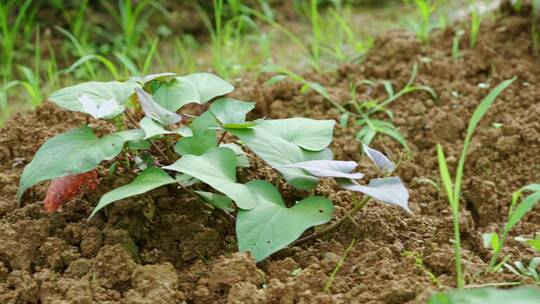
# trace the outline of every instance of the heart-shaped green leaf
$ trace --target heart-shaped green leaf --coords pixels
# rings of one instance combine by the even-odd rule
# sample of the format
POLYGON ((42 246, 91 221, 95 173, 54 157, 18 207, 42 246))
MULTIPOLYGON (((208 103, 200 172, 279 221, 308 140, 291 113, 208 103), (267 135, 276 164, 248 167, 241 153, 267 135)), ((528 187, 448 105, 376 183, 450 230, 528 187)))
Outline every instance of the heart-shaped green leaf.
POLYGON ((208 111, 197 118, 193 120, 190 126, 193 136, 182 138, 177 142, 174 148, 177 153, 181 155, 185 155, 189 154, 196 155, 202 155, 207 151, 217 146, 216 129, 217 125, 215 117, 208 111))
POLYGON ((331 143, 333 135, 333 129, 335 124, 335 120, 317 120, 299 117, 295 118, 271 120, 267 120, 259 124, 257 128, 266 130, 266 131, 282 138, 304 149, 312 151, 320 151, 327 147, 331 143))
POLYGON ((299 168, 293 168, 283 166, 313 160, 327 160, 332 159, 332 153, 326 148, 329 144, 332 138, 334 121, 322 121, 300 118, 291 118, 293 119, 266 120, 249 129, 225 129, 240 138, 251 150, 277 170, 282 173, 285 179, 293 186, 300 189, 309 189, 314 187, 319 182, 318 178, 310 174, 299 168), (306 150, 306 147, 310 149, 319 149, 314 151, 306 150))
POLYGON ((236 223, 236 229, 239 251, 243 252, 249 251, 257 262, 290 244, 294 241, 307 229, 313 226, 323 224, 331 220, 334 208, 330 200, 324 197, 310 197, 298 202, 291 208, 286 207, 278 190, 271 184, 265 181, 259 180, 248 182, 246 185, 258 198, 259 203, 253 210, 239 210, 236 223))
POLYGON ((210 110, 218 120, 224 125, 240 125, 246 123, 246 117, 247 113, 251 111, 255 107, 255 103, 251 102, 246 102, 230 98, 221 98, 212 103, 210 110))
POLYGON ((237 157, 237 162, 239 167, 249 167, 250 165, 249 159, 247 155, 242 149, 241 147, 236 144, 232 143, 228 143, 226 144, 220 144, 220 147, 223 147, 231 149, 235 154, 237 157))
POLYGON ((236 183, 236 175, 237 159, 235 153, 230 148, 216 148, 208 151, 201 156, 191 155, 185 155, 173 164, 163 168, 183 173, 198 179, 231 198, 237 205, 240 209, 253 209, 257 204, 257 198, 244 184, 236 183))
POLYGON ((101 198, 99 202, 92 212, 89 218, 93 217, 97 212, 113 202, 129 197, 144 193, 159 187, 177 182, 176 180, 169 176, 166 172, 159 168, 155 167, 149 167, 139 174, 131 183, 124 185, 109 192, 104 195, 101 198))
POLYGON ((108 101, 113 100, 120 105, 124 105, 126 101, 134 92, 135 88, 141 87, 138 83, 132 82, 120 82, 116 81, 104 82, 99 82, 93 81, 79 84, 61 89, 53 93, 48 99, 62 107, 69 110, 82 112, 93 115, 86 111, 80 101, 81 95, 93 101, 98 106, 100 106, 108 101))
POLYGON ((144 140, 155 136, 168 134, 172 134, 176 133, 184 137, 189 137, 193 136, 192 130, 188 127, 182 127, 172 131, 166 130, 162 125, 148 117, 145 116, 139 123, 142 129, 145 133, 144 140))
POLYGON ((173 132, 167 130, 160 124, 156 122, 152 119, 148 117, 145 116, 140 122, 140 127, 144 130, 145 134, 144 140, 155 136, 167 134, 169 134, 173 132))
POLYGON ((33 159, 25 168, 22 175, 18 191, 19 200, 25 190, 38 182, 64 176, 87 172, 96 168, 102 161, 112 159, 120 153, 125 142, 131 140, 141 140, 144 136, 143 130, 132 130, 111 134, 98 138, 89 126, 84 126, 58 135, 50 139, 42 145, 36 153, 33 159))
POLYGON ((215 75, 207 73, 197 73, 181 77, 177 77, 171 82, 162 84, 154 93, 154 98, 157 103, 169 110, 174 112, 189 103, 196 103, 203 104, 216 97, 224 95, 233 91, 234 87, 227 82, 215 75))

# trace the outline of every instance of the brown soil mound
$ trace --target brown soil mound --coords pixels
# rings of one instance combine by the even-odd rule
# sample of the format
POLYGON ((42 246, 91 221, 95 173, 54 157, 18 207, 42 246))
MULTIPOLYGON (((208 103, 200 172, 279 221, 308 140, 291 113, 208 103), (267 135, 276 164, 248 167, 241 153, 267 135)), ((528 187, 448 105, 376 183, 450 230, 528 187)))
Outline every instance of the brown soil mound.
MULTIPOLYGON (((430 46, 419 45, 411 34, 392 32, 379 39, 368 60, 360 66, 344 66, 336 74, 308 75, 311 79, 323 83, 335 97, 346 103, 350 84, 366 79, 377 80, 390 79, 396 88, 405 84, 414 61, 419 63, 418 82, 433 87, 441 98, 435 103, 426 93, 414 93, 402 97, 392 104, 396 124, 411 146, 411 161, 398 172, 410 188, 412 216, 397 208, 372 202, 349 223, 322 239, 286 249, 257 265, 248 255, 236 253, 233 225, 220 216, 201 208, 199 204, 175 189, 165 188, 117 203, 90 223, 85 220, 95 203, 103 193, 128 181, 130 177, 109 177, 103 171, 101 186, 96 192, 66 204, 61 212, 48 214, 41 211, 46 185, 35 186, 24 196, 25 207, 16 208, 15 192, 22 169, 46 138, 86 122, 83 116, 65 112, 47 103, 34 112, 12 118, 0 136, 0 303, 343 303, 423 303, 434 291, 454 286, 454 273, 451 217, 445 197, 432 186, 420 182, 421 177, 439 181, 434 145, 442 142, 452 167, 456 166, 468 118, 489 89, 477 86, 482 82, 493 87, 501 81, 515 76, 519 79, 503 93, 480 124, 473 141, 466 167, 461 215, 464 256, 468 284, 520 279, 509 275, 485 275, 481 273, 490 257, 489 251, 482 249, 481 234, 501 226, 506 215, 512 191, 540 178, 540 101, 540 59, 531 55, 529 18, 508 14, 483 27, 476 50, 462 50, 463 57, 456 61, 451 55, 452 28, 436 35, 430 46), (356 242, 327 292, 323 291, 325 283, 353 238, 356 242), (423 267, 414 257, 422 257, 423 267), (434 281, 427 272, 437 277, 434 281)), ((296 84, 284 83, 274 87, 262 86, 263 78, 239 84, 241 98, 257 101, 259 114, 269 117, 308 116, 318 118, 337 118, 337 114, 316 94, 303 95, 296 84)), ((354 139, 356 128, 337 129, 333 148, 338 159, 360 159, 359 146, 354 139)), ((342 215, 351 203, 351 195, 325 180, 317 189, 318 194, 329 196, 337 206, 336 216, 342 215)), ((535 208, 515 230, 513 235, 539 232, 540 209, 535 208)), ((510 241, 505 252, 514 260, 529 259, 532 254, 523 245, 510 241)), ((257 170, 246 172, 248 176, 268 179, 274 173, 257 163, 257 170)), ((360 100, 385 96, 381 85, 375 90, 358 92, 360 100)), ((400 145, 381 135, 374 146, 385 145, 397 153, 400 145)), ((107 126, 90 121, 105 132, 107 126)))

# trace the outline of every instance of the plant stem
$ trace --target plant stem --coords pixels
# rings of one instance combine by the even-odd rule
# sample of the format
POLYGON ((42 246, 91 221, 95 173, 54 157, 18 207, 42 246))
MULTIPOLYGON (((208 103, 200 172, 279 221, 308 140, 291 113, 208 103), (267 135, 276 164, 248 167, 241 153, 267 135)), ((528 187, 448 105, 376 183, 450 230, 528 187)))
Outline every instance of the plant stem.
POLYGON ((499 245, 499 247, 495 249, 493 253, 488 266, 488 270, 494 272, 495 270, 496 263, 498 259, 503 246, 505 242, 507 237, 507 233, 506 228, 501 237, 501 239, 499 245))
POLYGON ((350 251, 354 246, 357 239, 353 239, 348 247, 347 247, 338 263, 325 283, 324 288, 324 292, 328 292, 330 289, 333 283, 338 272, 345 262, 345 260, 347 256, 350 251))
MULTIPOLYGON (((149 141, 151 144, 166 161, 170 164, 173 162, 172 158, 171 158, 160 149, 155 142, 154 142, 150 140, 149 141)), ((140 128, 141 128, 139 124, 131 115, 128 111, 125 111, 126 116, 132 125, 133 124, 135 127, 140 128)))
MULTIPOLYGON (((198 195, 190 189, 179 183, 177 183, 180 187, 181 188, 199 201, 206 204, 206 202, 201 199, 199 195, 198 195)), ((172 163, 173 162, 171 158, 164 153, 154 142, 150 141, 153 147, 160 153, 162 157, 166 159, 168 163, 172 163)), ((217 208, 226 218, 234 223, 237 219, 232 215, 226 211, 221 209, 217 208)), ((140 126, 134 118, 126 111, 126 115, 129 121, 136 126, 140 128, 140 126)))
MULTIPOLYGON (((199 201, 206 204, 207 203, 203 200, 202 200, 200 196, 190 189, 179 183, 178 184, 180 187, 181 188, 199 201)), ((221 213, 229 220, 234 224, 236 220, 236 219, 233 215, 223 209, 215 208, 221 213)))
POLYGON ((366 195, 359 203, 355 203, 353 209, 345 215, 343 216, 333 223, 318 231, 313 232, 313 233, 301 238, 294 242, 294 245, 296 245, 312 240, 321 236, 329 233, 335 230, 341 226, 345 222, 353 217, 357 213, 370 201, 371 197, 366 195))
POLYGON ((225 132, 227 131, 223 132, 218 141, 217 146, 219 146, 223 141, 225 137, 227 132, 225 132))
POLYGON ((464 281, 462 269, 461 256, 461 238, 460 234, 459 215, 459 211, 456 205, 456 208, 452 207, 452 217, 454 232, 454 244, 455 262, 457 282, 457 286, 460 290, 465 286, 464 281))

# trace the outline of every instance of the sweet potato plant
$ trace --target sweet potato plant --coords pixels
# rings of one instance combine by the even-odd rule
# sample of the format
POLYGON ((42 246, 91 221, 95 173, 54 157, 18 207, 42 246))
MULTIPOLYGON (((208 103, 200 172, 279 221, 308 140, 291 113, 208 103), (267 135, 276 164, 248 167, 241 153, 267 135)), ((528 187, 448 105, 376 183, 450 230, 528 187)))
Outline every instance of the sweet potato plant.
POLYGON ((364 193, 366 202, 371 198, 408 209, 408 191, 398 177, 388 177, 394 170, 394 164, 380 152, 364 146, 365 153, 381 170, 385 177, 372 179, 367 185, 356 182, 364 175, 354 171, 358 166, 357 162, 333 160, 333 153, 328 149, 333 137, 334 121, 303 118, 246 120, 246 115, 255 107, 254 103, 223 97, 233 91, 233 86, 215 75, 204 73, 179 76, 170 72, 127 79, 123 82, 86 82, 59 90, 50 96, 51 101, 68 110, 82 112, 98 119, 105 119, 115 123, 117 132, 98 137, 90 126, 83 126, 53 137, 42 145, 31 162, 26 166, 21 178, 18 194, 19 201, 27 189, 41 181, 53 180, 46 201, 47 210, 55 210, 62 202, 81 192, 80 187, 90 181, 90 189, 95 189, 95 170, 102 162, 111 160, 124 153, 129 145, 135 145, 153 155, 138 167, 129 165, 134 159, 127 159, 130 170, 138 174, 133 181, 103 195, 91 214, 90 218, 113 202, 167 185, 173 185, 224 212, 235 220, 239 251, 249 251, 258 262, 296 240, 308 228, 330 222, 335 207, 328 198, 312 195, 292 204, 285 203, 277 187, 268 181, 260 180, 239 183, 237 179, 237 167, 249 167, 249 159, 244 149, 248 149, 278 172, 286 182, 298 189, 311 191, 318 183, 320 178, 333 178, 347 190, 364 193), (196 116, 187 114, 183 108, 188 104, 199 104, 202 114, 196 116), (226 131, 238 139, 237 143, 224 143, 226 131))

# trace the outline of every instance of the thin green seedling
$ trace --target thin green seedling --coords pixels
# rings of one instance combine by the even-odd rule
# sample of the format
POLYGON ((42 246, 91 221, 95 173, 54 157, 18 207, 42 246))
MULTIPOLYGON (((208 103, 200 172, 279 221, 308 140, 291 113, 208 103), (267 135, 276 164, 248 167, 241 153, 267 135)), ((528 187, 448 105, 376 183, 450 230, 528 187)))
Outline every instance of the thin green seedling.
POLYGON ((512 200, 509 209, 507 221, 504 226, 503 231, 500 236, 496 233, 491 233, 483 235, 486 245, 489 245, 494 251, 488 266, 488 270, 495 271, 500 268, 500 263, 497 264, 502 248, 503 248, 509 233, 519 222, 540 200, 540 184, 530 184, 514 192, 512 196, 512 200), (529 191, 533 193, 527 196, 518 204, 519 199, 524 192, 529 191))
POLYGON ((110 73, 114 79, 121 79, 120 75, 114 63, 101 55, 94 54, 90 54, 83 56, 77 60, 67 68, 60 72, 64 74, 69 74, 75 72, 81 67, 85 67, 92 66, 92 70, 96 71, 95 70, 94 62, 98 62, 105 66, 110 73))
POLYGON ((25 79, 20 81, 20 85, 24 87, 30 98, 30 104, 33 109, 38 106, 43 102, 43 97, 41 91, 40 83, 40 79, 39 75, 34 72, 31 68, 23 66, 18 66, 19 69, 25 79))
POLYGON ((117 6, 113 6, 112 2, 102 0, 101 2, 109 14, 114 18, 121 29, 121 35, 116 40, 119 51, 124 55, 134 58, 138 58, 143 49, 141 49, 141 42, 145 36, 144 32, 148 24, 147 21, 155 12, 158 12, 166 18, 170 18, 169 12, 157 1, 143 0, 135 3, 131 0, 117 0, 117 6))
POLYGON ((537 252, 535 253, 540 253, 540 234, 535 233, 535 237, 534 238, 516 237, 515 240, 517 241, 526 243, 529 246, 537 252))
MULTIPOLYGON (((348 111, 342 114, 346 117, 346 121, 348 121, 348 117, 352 117, 356 118, 356 125, 363 127, 357 134, 357 138, 365 144, 369 145, 379 132, 391 137, 400 143, 405 149, 409 149, 405 139, 401 134, 396 126, 392 124, 393 114, 387 108, 391 103, 397 100, 402 96, 413 92, 422 91, 427 92, 436 102, 438 99, 437 93, 431 87, 424 85, 417 85, 415 82, 418 72, 418 65, 415 63, 412 68, 411 75, 407 83, 396 93, 390 81, 383 81, 382 83, 387 94, 387 98, 381 101, 375 100, 358 101, 356 96, 357 84, 351 88, 351 98, 348 104, 352 107, 352 111, 348 111), (390 121, 372 118, 371 116, 378 112, 383 112, 389 117, 390 121)), ((362 84, 376 87, 377 83, 372 81, 363 81, 362 84)))
POLYGON ((360 60, 365 54, 372 44, 372 39, 359 40, 357 35, 353 32, 352 27, 347 20, 350 10, 350 4, 347 10, 338 2, 326 9, 324 13, 319 12, 319 1, 314 0, 301 4, 298 9, 304 14, 309 17, 311 28, 311 38, 309 44, 309 54, 308 61, 316 70, 320 71, 322 66, 323 60, 332 59, 338 62, 352 62, 360 60))
POLYGON ((356 138, 366 145, 372 144, 371 143, 378 134, 383 134, 388 136, 399 142, 406 150, 410 150, 406 140, 395 125, 388 121, 381 120, 377 119, 372 119, 367 116, 366 117, 356 120, 356 124, 362 127, 358 133, 357 131, 356 138))
POLYGON ((385 89, 387 93, 387 98, 381 102, 377 104, 377 106, 372 108, 371 110, 367 112, 367 115, 371 115, 383 109, 402 96, 411 93, 419 91, 423 91, 429 94, 433 100, 438 101, 438 96, 433 88, 429 86, 425 85, 421 85, 415 84, 416 79, 418 74, 418 67, 417 63, 414 63, 412 68, 410 77, 407 83, 395 94, 390 82, 385 82, 385 89))
POLYGON ((152 44, 142 66, 141 73, 140 75, 144 75, 149 74, 150 70, 150 67, 154 61, 155 57, 159 57, 158 48, 159 39, 157 37, 152 44))
POLYGON ((465 31, 460 29, 456 31, 452 40, 452 58, 456 60, 461 58, 462 56, 460 48, 461 40, 463 36, 465 33, 465 31))
MULTIPOLYGON (((1 45, 0 54, 0 73, 4 83, 12 73, 12 69, 17 39, 20 34, 21 27, 25 26, 26 20, 27 22, 29 9, 32 2, 31 0, 25 0, 21 6, 18 0, 10 0, 8 1, 0 1, 0 47, 1 45), (12 14, 15 14, 15 18, 10 22, 12 14), (13 13, 15 9, 17 9, 17 14, 13 13)), ((26 26, 32 25, 29 21, 26 26)))
POLYGON ((299 16, 305 16, 309 17, 311 6, 310 8, 311 3, 309 1, 299 0, 294 0, 292 1, 294 12, 299 16))
POLYGON ((433 180, 428 178, 417 178, 419 179, 415 179, 415 182, 421 185, 429 185, 433 187, 436 191, 438 193, 440 193, 441 190, 440 185, 433 180))
POLYGON ((430 33, 433 27, 431 22, 432 16, 436 9, 436 5, 429 0, 414 0, 415 7, 419 18, 415 20, 411 23, 416 34, 418 39, 423 43, 428 43, 430 33))
POLYGON ((33 109, 38 106, 43 102, 43 97, 41 92, 40 75, 41 57, 41 52, 40 33, 39 26, 37 26, 35 32, 35 41, 34 64, 34 69, 25 66, 19 65, 18 68, 21 74, 25 78, 18 83, 25 89, 25 90, 30 98, 30 104, 33 109))
POLYGON ((540 265, 540 257, 533 257, 529 262, 527 266, 521 261, 516 261, 511 264, 509 263, 504 263, 504 268, 516 275, 523 277, 528 277, 532 279, 538 285, 540 285, 540 276, 537 269, 540 265))
POLYGON ((455 178, 451 177, 444 152, 441 145, 437 144, 436 148, 437 152, 437 156, 441 178, 451 209, 454 232, 454 240, 453 238, 455 260, 456 282, 457 287, 461 289, 465 286, 465 282, 462 268, 461 249, 461 241, 459 219, 459 206, 461 194, 461 189, 467 153, 472 137, 477 126, 480 121, 503 90, 507 88, 516 78, 514 78, 502 82, 489 93, 481 102, 474 112, 469 122, 466 135, 456 171, 455 178))
POLYGON ((305 56, 302 58, 308 58, 307 62, 316 70, 320 70, 320 66, 318 66, 316 61, 311 59, 311 55, 312 53, 311 48, 306 45, 302 40, 299 35, 297 35, 287 28, 266 15, 248 7, 245 7, 244 10, 248 13, 265 22, 269 24, 270 26, 286 36, 298 49, 299 55, 305 56))
POLYGON ((320 84, 316 82, 310 81, 298 74, 284 67, 277 66, 273 65, 268 65, 262 68, 262 72, 273 73, 278 73, 265 82, 266 85, 272 85, 278 82, 283 81, 288 79, 301 84, 302 85, 300 91, 302 93, 306 93, 309 91, 313 91, 320 95, 327 101, 336 109, 341 112, 347 112, 347 110, 334 99, 329 93, 325 87, 320 84))
POLYGON ((231 11, 233 16, 237 16, 241 14, 242 6, 243 8, 242 0, 227 0, 227 2, 228 6, 231 11))
POLYGON ((224 52, 227 43, 230 37, 226 37, 223 24, 223 20, 224 0, 212 0, 214 11, 214 24, 204 10, 200 5, 195 5, 210 34, 212 55, 212 65, 219 75, 228 78, 228 66, 225 64, 226 60, 226 56, 224 52))
POLYGON ((49 57, 46 61, 47 79, 48 81, 46 86, 45 91, 54 91, 58 89, 60 85, 59 82, 60 75, 57 62, 56 55, 51 44, 49 40, 46 41, 49 57))
POLYGON ((36 17, 39 7, 38 5, 31 5, 26 13, 22 26, 18 35, 18 44, 22 45, 24 50, 33 50, 33 43, 32 41, 35 36, 34 32, 38 23, 35 21, 36 17))
POLYGON ((238 14, 225 23, 224 21, 224 10, 225 4, 224 0, 212 0, 214 10, 213 23, 203 8, 198 5, 196 7, 210 34, 212 56, 211 58, 212 66, 217 73, 227 79, 230 74, 230 60, 225 53, 227 49, 227 44, 231 41, 237 41, 233 35, 234 33, 226 29, 227 23, 232 23, 234 18, 238 18, 238 14))
POLYGON ((189 53, 188 47, 184 41, 183 37, 176 37, 175 40, 175 47, 176 53, 180 56, 179 61, 183 71, 187 73, 194 73, 196 69, 197 65, 195 61, 193 56, 189 53))
POLYGON ((531 17, 531 32, 532 50, 534 55, 538 55, 539 51, 540 35, 540 0, 531 0, 531 10, 532 8, 531 17))
MULTIPOLYGON (((90 64, 94 68, 93 62, 99 62, 106 68, 114 79, 118 80, 126 77, 127 73, 121 73, 113 61, 110 60, 99 54, 89 54, 80 58, 62 72, 62 73, 67 74, 72 73, 81 67, 90 64)), ((127 56, 121 53, 116 52, 115 56, 122 65, 123 70, 129 71, 132 75, 143 75, 147 73, 157 53, 157 49, 158 39, 156 38, 150 50, 145 58, 143 65, 140 70, 136 63, 127 56)))
POLYGON ((250 18, 248 8, 244 6, 239 2, 234 5, 239 5, 239 9, 234 9, 235 15, 228 20, 224 20, 224 8, 225 10, 224 0, 213 0, 214 8, 214 22, 211 21, 205 10, 198 5, 196 7, 210 34, 211 42, 211 50, 212 54, 211 61, 213 69, 220 75, 226 78, 238 73, 243 69, 247 68, 245 61, 253 56, 249 53, 253 51, 248 40, 247 31, 260 32, 256 23, 250 18))
POLYGON ((311 38, 309 44, 310 52, 308 60, 311 65, 317 70, 319 70, 333 61, 338 62, 356 62, 363 58, 367 51, 372 46, 372 38, 362 39, 358 35, 354 33, 353 28, 349 21, 352 4, 348 4, 345 8, 340 2, 335 2, 331 5, 320 11, 318 1, 314 0, 309 2, 306 1, 303 10, 309 19, 311 27, 311 38))
POLYGON ((477 0, 471 0, 470 4, 471 10, 471 21, 469 32, 469 44, 470 48, 475 48, 477 43, 481 25, 483 20, 483 16, 479 12, 477 0))
POLYGON ((58 26, 53 27, 58 31, 65 35, 68 39, 73 45, 76 53, 80 58, 78 59, 83 61, 84 66, 87 77, 93 80, 97 79, 97 73, 95 68, 92 63, 90 59, 83 59, 88 57, 94 55, 78 41, 76 37, 71 34, 70 32, 65 29, 58 26))
MULTIPOLYGON (((257 33, 255 36, 260 36, 260 30, 255 22, 248 16, 243 13, 227 22, 225 25, 225 29, 227 33, 224 37, 231 37, 228 43, 228 50, 229 64, 232 68, 233 73, 237 74, 244 70, 252 68, 259 65, 256 61, 257 57, 252 54, 254 51, 251 46, 249 41, 252 36, 247 33, 253 32, 257 33)), ((254 43, 258 41, 257 37, 254 41, 254 43)), ((264 57, 263 61, 267 59, 264 57)))
POLYGON ((124 54, 124 53, 119 52, 115 52, 114 55, 115 57, 121 65, 123 69, 122 68, 123 74, 141 75, 139 67, 137 65, 134 60, 132 60, 129 56, 124 54))
POLYGON ((270 4, 268 0, 258 0, 261 10, 267 18, 274 19, 275 15, 272 9, 271 2, 270 4))
POLYGON ((318 0, 310 0, 310 18, 312 34, 311 45, 311 50, 313 65, 316 69, 316 70, 320 70, 321 54, 321 43, 322 37, 320 20, 320 16, 318 10, 318 0))
POLYGON ((64 17, 64 18, 69 26, 69 31, 77 40, 81 45, 87 46, 90 37, 91 31, 90 32, 91 27, 87 25, 86 15, 89 5, 89 0, 82 0, 78 5, 78 7, 74 14, 69 10, 64 8, 60 8, 64 17))
POLYGON ((431 282, 439 288, 443 287, 442 286, 441 283, 438 278, 434 275, 432 271, 431 271, 425 266, 422 255, 421 253, 413 251, 404 251, 403 254, 406 257, 414 259, 415 266, 419 269, 428 277, 431 282))
POLYGON ((327 279, 324 285, 323 291, 328 293, 339 271, 343 266, 348 255, 355 245, 357 239, 353 239, 349 245, 345 250, 342 256, 335 267, 330 275, 327 279))
POLYGON ((259 66, 264 65, 266 65, 272 62, 272 53, 271 49, 272 41, 272 35, 261 31, 259 35, 256 36, 252 43, 254 43, 258 46, 258 50, 259 50, 257 55, 259 56, 258 63, 260 63, 259 66))
POLYGON ((309 54, 309 48, 304 44, 299 36, 294 34, 293 32, 271 18, 266 15, 248 7, 243 7, 246 12, 267 23, 274 28, 285 35, 286 37, 300 49, 304 51, 305 53, 309 54))
POLYGON ((152 63, 158 56, 157 48, 159 40, 157 37, 152 44, 148 52, 144 58, 144 61, 141 67, 133 60, 128 56, 124 54, 119 52, 115 52, 115 56, 122 65, 124 71, 128 71, 123 73, 123 77, 128 73, 132 75, 143 75, 148 74, 150 67, 152 63))
POLYGON ((324 51, 340 62, 357 62, 362 59, 372 46, 374 41, 373 38, 361 39, 357 39, 358 35, 353 32, 351 24, 345 19, 346 13, 342 10, 338 10, 330 7, 329 12, 330 15, 325 19, 330 20, 325 27, 327 30, 326 38, 331 37, 335 37, 335 41, 330 43, 330 45, 323 48, 324 51))

